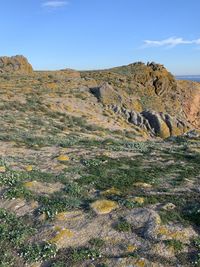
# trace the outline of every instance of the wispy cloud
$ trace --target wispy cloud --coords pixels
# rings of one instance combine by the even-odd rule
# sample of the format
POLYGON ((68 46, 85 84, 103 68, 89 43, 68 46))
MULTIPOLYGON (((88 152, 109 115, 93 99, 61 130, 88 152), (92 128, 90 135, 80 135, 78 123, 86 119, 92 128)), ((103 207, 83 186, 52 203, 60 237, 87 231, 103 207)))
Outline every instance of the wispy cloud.
POLYGON ((43 2, 42 5, 43 7, 50 8, 58 8, 66 6, 69 2, 67 1, 45 1, 47 2, 43 2))
POLYGON ((193 44, 200 45, 200 39, 191 40, 187 40, 182 38, 171 37, 163 40, 145 40, 144 43, 144 47, 174 47, 180 45, 188 45, 193 44))

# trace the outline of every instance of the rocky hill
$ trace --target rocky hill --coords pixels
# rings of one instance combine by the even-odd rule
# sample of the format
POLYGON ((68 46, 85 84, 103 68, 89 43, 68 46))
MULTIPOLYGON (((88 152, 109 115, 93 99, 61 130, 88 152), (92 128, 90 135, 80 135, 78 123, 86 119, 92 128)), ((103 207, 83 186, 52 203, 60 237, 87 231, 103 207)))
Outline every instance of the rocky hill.
POLYGON ((124 114, 128 121, 144 128, 148 128, 157 135, 165 138, 165 137, 182 134, 191 128, 200 128, 200 84, 198 83, 186 81, 176 81, 174 77, 165 69, 163 65, 152 63, 144 64, 139 62, 137 63, 102 71, 96 71, 82 72, 82 77, 89 77, 95 79, 98 83, 103 85, 91 90, 105 106, 109 106, 117 112, 124 114), (131 116, 127 114, 134 114, 131 116))
POLYGON ((33 69, 30 63, 28 63, 28 61, 24 56, 16 55, 18 56, 8 57, 0 57, 0 73, 12 73, 31 74, 33 71, 33 69))
POLYGON ((7 58, 0 58, 0 116, 1 120, 0 145, 0 266, 5 267, 128 267, 172 267, 176 266, 191 267, 200 265, 200 203, 199 199, 200 189, 200 138, 199 134, 200 122, 200 84, 186 81, 178 81, 161 65, 154 63, 137 63, 107 70, 93 71, 79 71, 68 69, 57 71, 33 71, 27 60, 22 56, 7 58))

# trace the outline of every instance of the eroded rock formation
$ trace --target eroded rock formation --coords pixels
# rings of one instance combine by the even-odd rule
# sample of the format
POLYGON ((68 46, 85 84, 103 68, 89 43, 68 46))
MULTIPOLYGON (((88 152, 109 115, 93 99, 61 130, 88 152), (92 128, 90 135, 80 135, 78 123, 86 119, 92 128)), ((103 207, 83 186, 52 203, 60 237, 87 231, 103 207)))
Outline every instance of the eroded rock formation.
POLYGON ((148 131, 152 134, 156 136, 160 136, 162 138, 166 138, 170 136, 176 136, 181 135, 188 131, 190 129, 190 125, 187 122, 175 117, 170 116, 169 114, 160 112, 160 113, 154 111, 146 110, 140 113, 136 111, 132 110, 128 110, 122 107, 115 105, 110 106, 110 107, 115 113, 120 114, 126 118, 128 122, 129 122, 139 127, 148 131))
POLYGON ((18 56, 6 57, 0 57, 0 73, 16 73, 27 74, 31 74, 33 71, 33 69, 31 65, 25 57, 20 55, 16 55, 18 56))
POLYGON ((91 91, 103 105, 112 107, 116 113, 122 113, 126 117, 128 121, 157 135, 163 137, 180 135, 191 129, 200 127, 200 84, 189 81, 177 81, 173 75, 162 65, 154 63, 155 62, 146 64, 139 62, 126 66, 118 67, 108 70, 92 72, 87 72, 87 77, 93 78, 99 83, 99 87, 91 89, 91 91))

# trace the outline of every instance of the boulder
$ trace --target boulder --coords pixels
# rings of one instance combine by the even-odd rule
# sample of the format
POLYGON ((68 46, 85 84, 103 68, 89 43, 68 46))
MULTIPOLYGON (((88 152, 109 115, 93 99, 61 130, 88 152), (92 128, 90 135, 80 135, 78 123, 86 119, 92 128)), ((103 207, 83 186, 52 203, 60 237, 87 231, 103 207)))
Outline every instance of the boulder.
POLYGON ((93 88, 90 89, 91 93, 97 97, 99 101, 105 105, 116 104, 116 103, 120 104, 122 100, 121 96, 115 91, 113 87, 106 82, 99 87, 93 88))
POLYGON ((170 136, 170 130, 168 126, 165 121, 160 114, 155 112, 149 111, 144 111, 141 113, 144 118, 148 121, 151 127, 157 136, 159 136, 163 138, 166 138, 170 136))
POLYGON ((33 69, 31 65, 28 61, 24 56, 16 55, 18 56, 6 57, 0 57, 0 73, 12 73, 27 74, 31 74, 33 71, 33 69))

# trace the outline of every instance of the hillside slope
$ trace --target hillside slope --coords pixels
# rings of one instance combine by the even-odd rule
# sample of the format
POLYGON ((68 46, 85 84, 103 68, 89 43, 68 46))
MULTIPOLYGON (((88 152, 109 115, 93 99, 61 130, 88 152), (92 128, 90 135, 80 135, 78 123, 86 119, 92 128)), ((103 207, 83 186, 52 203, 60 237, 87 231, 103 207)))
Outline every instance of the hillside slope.
MULTIPOLYGON (((200 221, 199 211, 200 175, 199 96, 200 84, 177 80, 162 66, 154 63, 148 64, 136 63, 131 65, 106 70, 81 72, 69 69, 58 71, 37 71, 25 72, 15 68, 2 67, 0 75, 0 118, 1 122, 0 145, 0 266, 5 267, 126 267, 130 266, 145 267, 200 266, 200 221)), ((19 65, 18 58, 14 57, 14 63, 19 65)))

